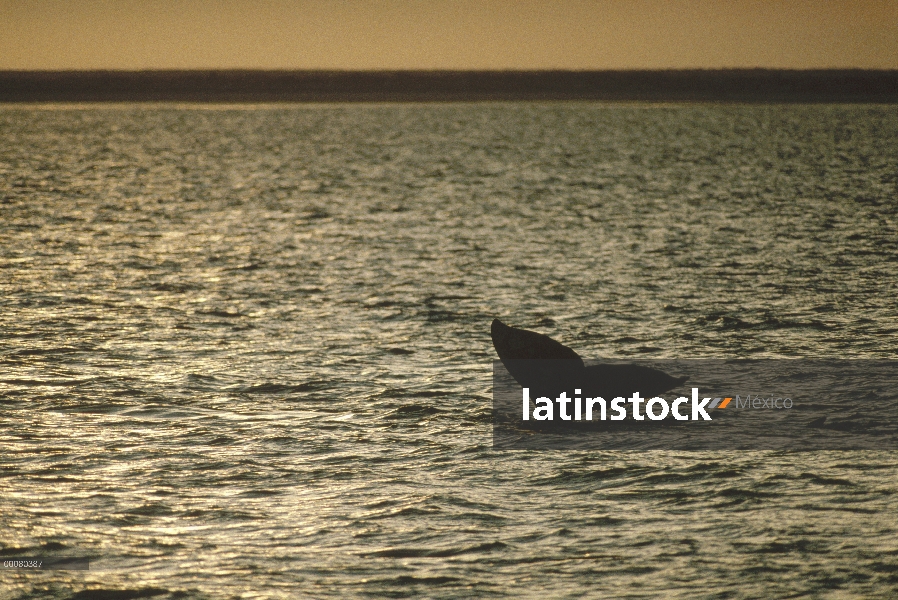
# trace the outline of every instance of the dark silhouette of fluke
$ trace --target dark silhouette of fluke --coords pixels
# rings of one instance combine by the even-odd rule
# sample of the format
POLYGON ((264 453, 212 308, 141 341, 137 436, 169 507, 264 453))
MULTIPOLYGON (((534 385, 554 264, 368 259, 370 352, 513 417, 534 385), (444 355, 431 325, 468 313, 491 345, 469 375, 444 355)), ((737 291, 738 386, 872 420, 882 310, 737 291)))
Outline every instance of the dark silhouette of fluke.
POLYGON ((640 365, 622 364, 601 364, 585 366, 581 357, 573 350, 542 334, 505 325, 498 319, 494 319, 491 326, 492 341, 499 356, 508 371, 522 387, 532 388, 531 397, 535 397, 544 390, 549 394, 553 390, 568 390, 569 395, 574 388, 581 389, 583 395, 599 396, 608 399, 631 396, 635 392, 639 392, 643 398, 651 398, 682 385, 688 377, 673 377, 657 369, 640 365))

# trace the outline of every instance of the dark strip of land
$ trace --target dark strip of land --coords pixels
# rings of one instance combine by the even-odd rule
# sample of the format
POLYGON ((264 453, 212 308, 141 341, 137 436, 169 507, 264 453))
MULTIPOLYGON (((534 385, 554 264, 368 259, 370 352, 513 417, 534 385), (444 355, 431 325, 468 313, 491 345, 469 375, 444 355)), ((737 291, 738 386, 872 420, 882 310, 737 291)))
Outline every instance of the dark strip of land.
POLYGON ((788 70, 736 69, 726 70, 616 71, 263 71, 241 70, 197 71, 0 71, 0 102, 354 102, 533 101, 572 100, 676 102, 828 103, 898 103, 898 70, 788 70))

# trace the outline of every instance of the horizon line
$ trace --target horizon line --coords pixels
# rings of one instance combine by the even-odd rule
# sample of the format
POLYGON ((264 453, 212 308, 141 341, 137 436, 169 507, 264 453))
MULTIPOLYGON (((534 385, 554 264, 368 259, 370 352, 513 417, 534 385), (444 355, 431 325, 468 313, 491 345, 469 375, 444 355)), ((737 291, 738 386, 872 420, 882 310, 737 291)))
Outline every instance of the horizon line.
POLYGON ((898 73, 898 68, 831 67, 798 68, 764 67, 698 67, 676 68, 599 68, 580 69, 560 68, 505 68, 483 69, 433 68, 388 68, 366 69, 304 68, 246 68, 240 67, 146 68, 129 69, 115 68, 30 69, 16 69, 0 68, 0 73, 186 73, 209 72, 242 73, 481 73, 659 73, 730 72, 797 72, 810 73, 845 72, 898 73))
POLYGON ((587 70, 260 70, 226 69, 202 70, 143 70, 0 71, 0 102, 182 101, 195 102, 319 102, 439 101, 572 100, 755 102, 876 102, 898 103, 898 70, 832 69, 793 70, 759 69, 587 70))

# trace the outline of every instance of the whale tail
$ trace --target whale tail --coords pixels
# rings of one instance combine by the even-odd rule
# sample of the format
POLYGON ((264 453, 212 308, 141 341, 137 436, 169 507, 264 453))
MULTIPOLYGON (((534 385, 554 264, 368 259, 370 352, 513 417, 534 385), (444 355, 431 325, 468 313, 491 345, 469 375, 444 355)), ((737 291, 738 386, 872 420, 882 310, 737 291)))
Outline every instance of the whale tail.
POLYGON ((560 382, 572 382, 579 379, 585 368, 583 361, 575 351, 544 335, 530 331, 507 326, 498 319, 494 319, 491 326, 491 336, 495 349, 505 368, 520 385, 533 391, 536 397, 548 395, 560 382))
POLYGON ((491 327, 491 336, 496 351, 505 367, 515 380, 523 386, 541 390, 569 387, 576 387, 609 398, 640 392, 649 397, 677 388, 688 380, 687 376, 674 377, 658 369, 638 364, 598 364, 585 366, 582 359, 575 351, 544 335, 534 332, 507 326, 498 319, 493 319, 491 327))
POLYGON ((542 359, 571 360, 578 361, 582 366, 582 359, 575 351, 542 334, 505 325, 498 319, 493 319, 491 326, 491 336, 496 352, 502 360, 525 360, 542 359))

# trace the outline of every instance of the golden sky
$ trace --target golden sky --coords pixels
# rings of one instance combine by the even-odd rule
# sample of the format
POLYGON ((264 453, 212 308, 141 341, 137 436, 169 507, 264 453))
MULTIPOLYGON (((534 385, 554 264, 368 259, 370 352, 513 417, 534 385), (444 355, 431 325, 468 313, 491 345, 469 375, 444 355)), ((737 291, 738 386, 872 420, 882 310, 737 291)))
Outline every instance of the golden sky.
POLYGON ((595 69, 760 67, 781 68, 898 68, 898 0, 297 0, 0 0, 0 69, 156 69, 171 68, 360 69, 595 69))

